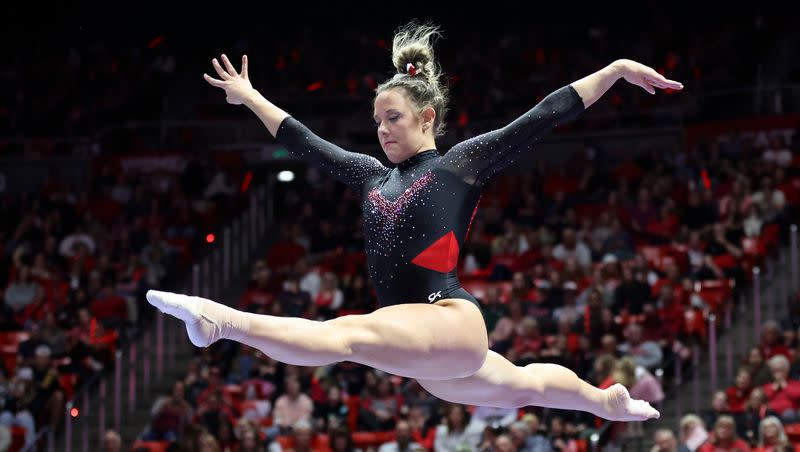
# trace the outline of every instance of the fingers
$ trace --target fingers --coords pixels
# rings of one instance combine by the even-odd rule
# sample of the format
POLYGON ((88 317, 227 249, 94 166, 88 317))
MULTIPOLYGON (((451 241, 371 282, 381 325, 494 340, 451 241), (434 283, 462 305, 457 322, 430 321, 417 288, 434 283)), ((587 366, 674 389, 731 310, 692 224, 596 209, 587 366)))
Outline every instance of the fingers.
POLYGON ((213 86, 218 87, 222 87, 224 86, 224 82, 220 80, 213 78, 207 74, 204 73, 203 76, 206 81, 213 86))
POLYGON ((653 86, 662 89, 670 89, 679 90, 683 88, 683 85, 679 82, 665 78, 665 77, 656 71, 652 69, 650 69, 647 74, 644 75, 644 79, 653 86))
POLYGON ((241 74, 243 78, 248 79, 249 79, 248 72, 248 60, 246 55, 242 55, 242 72, 241 74))
POLYGON ((237 71, 235 69, 225 54, 222 54, 222 60, 225 66, 225 68, 231 77, 238 75, 237 71))
POLYGON ((682 83, 672 80, 661 77, 655 79, 647 77, 645 80, 653 86, 662 89, 668 89, 679 90, 683 89, 682 83))
POLYGON ((220 65, 216 58, 215 58, 213 59, 212 60, 212 64, 220 77, 223 80, 228 80, 233 77, 231 77, 231 75, 226 72, 220 65))
POLYGON ((674 89, 675 90, 679 90, 683 89, 683 84, 679 82, 673 80, 665 79, 664 83, 666 88, 674 89))
POLYGON ((650 94, 654 94, 655 92, 655 88, 653 88, 646 78, 643 77, 640 82, 636 84, 641 87, 650 94))

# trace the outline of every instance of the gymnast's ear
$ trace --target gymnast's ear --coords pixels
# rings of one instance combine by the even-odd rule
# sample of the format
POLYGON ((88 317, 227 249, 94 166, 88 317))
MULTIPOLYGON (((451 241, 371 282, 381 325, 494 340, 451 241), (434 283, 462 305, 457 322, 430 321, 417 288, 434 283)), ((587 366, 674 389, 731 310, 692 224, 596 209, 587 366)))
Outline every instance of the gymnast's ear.
POLYGON ((422 126, 422 131, 432 130, 434 126, 436 115, 435 109, 430 106, 422 109, 420 115, 420 119, 422 126))

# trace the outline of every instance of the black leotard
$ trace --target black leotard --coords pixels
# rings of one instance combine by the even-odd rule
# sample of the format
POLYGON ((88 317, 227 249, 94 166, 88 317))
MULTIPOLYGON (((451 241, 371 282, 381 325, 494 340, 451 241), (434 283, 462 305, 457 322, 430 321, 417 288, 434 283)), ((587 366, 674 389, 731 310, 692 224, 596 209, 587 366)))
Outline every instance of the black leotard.
POLYGON ((459 251, 466 237, 477 207, 482 188, 492 176, 510 165, 533 146, 546 133, 559 124, 571 120, 585 109, 582 100, 572 86, 567 85, 549 95, 529 111, 506 126, 459 143, 442 156, 434 149, 423 151, 389 169, 372 156, 350 152, 320 138, 294 118, 288 117, 281 123, 275 138, 287 147, 291 153, 310 162, 349 186, 360 194, 365 223, 365 243, 369 273, 377 292, 379 305, 384 306, 402 303, 431 302, 446 298, 464 298, 476 303, 476 299, 461 287, 456 272, 459 251))

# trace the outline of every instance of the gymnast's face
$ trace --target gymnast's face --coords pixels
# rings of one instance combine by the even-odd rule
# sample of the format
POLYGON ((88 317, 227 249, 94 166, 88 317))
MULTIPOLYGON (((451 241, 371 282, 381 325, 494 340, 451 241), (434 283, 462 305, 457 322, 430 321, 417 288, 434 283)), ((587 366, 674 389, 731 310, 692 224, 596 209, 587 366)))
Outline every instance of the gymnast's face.
POLYGON ((393 163, 397 164, 419 152, 433 147, 433 140, 432 127, 435 114, 433 108, 426 108, 420 114, 406 94, 404 89, 396 88, 383 91, 376 98, 374 104, 374 119, 380 144, 388 159, 393 163))

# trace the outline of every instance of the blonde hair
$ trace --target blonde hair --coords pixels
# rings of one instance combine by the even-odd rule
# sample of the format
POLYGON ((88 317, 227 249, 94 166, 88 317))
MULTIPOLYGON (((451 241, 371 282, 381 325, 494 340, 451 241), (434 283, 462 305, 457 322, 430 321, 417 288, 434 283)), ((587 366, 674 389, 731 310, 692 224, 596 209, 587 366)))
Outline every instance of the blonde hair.
POLYGON ((428 107, 433 108, 436 113, 433 126, 434 137, 443 135, 445 130, 444 119, 447 112, 448 89, 440 83, 441 71, 435 61, 432 43, 435 37, 442 35, 439 27, 429 23, 425 24, 418 24, 413 21, 401 27, 395 32, 392 49, 392 63, 398 71, 393 77, 376 88, 376 96, 389 89, 402 88, 407 97, 416 108, 418 114, 428 107), (409 72, 409 63, 413 65, 416 70, 409 72))
POLYGON ((701 428, 705 429, 705 425, 703 421, 702 421, 700 417, 694 414, 687 414, 681 418, 680 423, 680 427, 682 430, 685 429, 688 424, 693 423, 698 424, 701 428))
POLYGON ((635 373, 636 365, 632 359, 626 356, 616 361, 612 373, 614 380, 629 389, 636 383, 635 373))
POLYGON ((781 445, 789 442, 787 435, 786 435, 784 427, 781 421, 775 416, 767 416, 760 422, 759 429, 759 445, 763 447, 764 445, 764 428, 769 425, 772 425, 776 427, 779 433, 779 442, 781 445))

